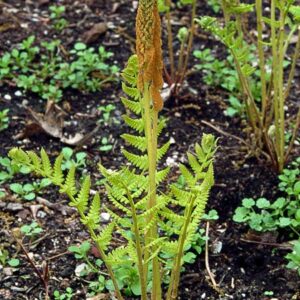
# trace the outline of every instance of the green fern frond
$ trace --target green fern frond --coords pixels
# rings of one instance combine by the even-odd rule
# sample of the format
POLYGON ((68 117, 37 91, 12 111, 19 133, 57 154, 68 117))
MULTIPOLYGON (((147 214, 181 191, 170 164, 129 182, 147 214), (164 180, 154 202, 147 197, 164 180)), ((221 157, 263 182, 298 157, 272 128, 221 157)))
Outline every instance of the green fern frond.
POLYGON ((60 185, 63 183, 64 177, 61 166, 62 164, 63 156, 62 152, 56 159, 54 164, 53 171, 53 176, 52 181, 54 184, 59 186, 60 185))
POLYGON ((162 147, 157 150, 157 161, 160 161, 162 158, 167 152, 170 146, 170 142, 166 142, 168 143, 165 143, 162 147))
POLYGON ((179 245, 178 241, 165 241, 162 246, 162 250, 165 252, 170 254, 173 255, 177 254, 179 245))
POLYGON ((199 163, 195 156, 190 153, 187 153, 189 163, 195 174, 203 173, 202 172, 202 167, 199 163))
POLYGON ((100 198, 99 193, 96 193, 93 198, 89 211, 88 215, 81 219, 83 224, 87 226, 92 229, 94 229, 98 228, 100 220, 100 198))
MULTIPOLYGON (((151 219, 147 221, 146 226, 144 226, 145 225, 145 221, 144 220, 142 221, 143 225, 142 227, 141 225, 140 228, 141 232, 146 235, 147 235, 152 228, 156 225, 159 219, 157 214, 153 214, 151 217, 151 219)), ((141 224, 141 222, 138 223, 141 224)))
POLYGON ((132 262, 137 263, 138 260, 136 248, 134 242, 131 240, 128 241, 127 252, 132 262))
POLYGON ((40 154, 41 154, 41 158, 43 171, 44 176, 50 178, 52 174, 53 171, 52 168, 49 158, 45 150, 42 147, 40 154))
POLYGON ((164 210, 161 210, 159 213, 160 215, 176 224, 176 225, 181 226, 184 222, 186 219, 185 217, 173 212, 173 211, 167 208, 164 208, 164 210))
POLYGON ((147 144, 146 139, 145 137, 130 135, 132 134, 124 134, 120 136, 128 143, 134 147, 138 149, 143 152, 145 152, 147 148, 147 144))
POLYGON ((126 98, 122 97, 121 96, 121 100, 124 106, 133 112, 138 115, 140 115, 142 110, 140 102, 130 100, 126 98))
POLYGON ((127 216, 131 216, 132 212, 118 201, 110 194, 112 193, 109 193, 108 196, 108 198, 110 201, 114 206, 116 208, 124 212, 127 216))
POLYGON ((136 86, 137 83, 137 79, 135 75, 134 74, 130 74, 127 72, 123 72, 121 75, 124 80, 129 84, 132 86, 136 86))
POLYGON ((138 155, 131 153, 126 150, 122 150, 123 155, 127 158, 127 160, 135 166, 142 170, 146 170, 148 167, 148 156, 146 155, 138 155))
POLYGON ((35 172, 41 172, 42 169, 42 165, 41 160, 38 155, 34 152, 32 151, 28 151, 27 154, 30 158, 31 162, 34 167, 35 172))
POLYGON ((131 228, 131 223, 127 218, 121 217, 117 214, 107 207, 105 207, 105 210, 109 213, 111 217, 115 222, 115 223, 120 225, 121 227, 126 228, 131 228))
POLYGON ((60 190, 60 193, 65 193, 71 198, 77 193, 75 175, 75 165, 72 165, 72 166, 69 171, 66 178, 65 182, 63 186, 60 190))
POLYGON ((124 92, 125 93, 132 98, 136 100, 138 100, 140 97, 140 92, 137 88, 133 87, 131 87, 127 86, 123 81, 122 85, 122 89, 124 92))
POLYGON ((126 115, 123 115, 123 119, 126 124, 133 129, 141 133, 144 131, 144 123, 143 119, 134 119, 126 115))
POLYGON ((87 208, 89 197, 90 190, 91 184, 90 176, 86 176, 84 179, 83 183, 78 195, 74 200, 70 202, 70 206, 72 206, 76 207, 81 214, 85 214, 84 213, 87 208))
POLYGON ((170 171, 170 167, 168 167, 166 168, 161 170, 157 172, 156 177, 156 184, 158 185, 166 179, 170 171))
POLYGON ((26 152, 19 148, 12 148, 9 152, 8 156, 14 161, 19 164, 23 164, 29 167, 30 167, 31 163, 31 162, 30 158, 26 152))
POLYGON ((127 247, 121 246, 113 250, 107 255, 106 260, 109 263, 113 265, 117 265, 122 264, 126 262, 128 262, 128 251, 127 247))
POLYGON ((104 251, 107 250, 108 244, 109 246, 111 239, 112 241, 112 235, 115 228, 115 224, 114 222, 110 222, 104 229, 103 228, 100 234, 96 236, 96 241, 101 247, 104 251))
POLYGON ((157 129, 157 133, 159 137, 161 133, 164 128, 166 127, 168 119, 166 118, 161 118, 158 123, 157 129))
POLYGON ((182 164, 180 164, 179 167, 180 170, 182 175, 184 178, 188 185, 193 186, 195 185, 195 179, 193 175, 187 168, 187 167, 182 164))
POLYGON ((135 202, 135 207, 137 210, 142 209, 146 206, 146 204, 149 199, 149 195, 148 194, 145 196, 140 200, 136 203, 135 202))
POLYGON ((185 207, 190 198, 194 195, 191 192, 183 190, 179 188, 175 185, 171 185, 171 190, 173 194, 177 200, 179 205, 185 207))

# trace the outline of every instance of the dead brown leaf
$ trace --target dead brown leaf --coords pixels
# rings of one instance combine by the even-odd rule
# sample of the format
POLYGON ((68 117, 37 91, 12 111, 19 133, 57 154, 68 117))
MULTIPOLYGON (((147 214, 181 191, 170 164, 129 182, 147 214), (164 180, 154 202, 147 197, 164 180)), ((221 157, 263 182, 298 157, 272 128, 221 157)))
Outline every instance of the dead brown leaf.
POLYGON ((98 40, 98 38, 106 32, 108 28, 106 23, 105 22, 101 22, 94 25, 91 29, 87 31, 82 35, 82 39, 84 43, 88 44, 94 42, 98 40))
POLYGON ((87 134, 80 133, 76 133, 72 136, 66 137, 63 132, 64 126, 64 120, 67 114, 67 113, 56 104, 52 101, 48 101, 45 112, 44 114, 35 112, 31 108, 27 108, 28 112, 30 113, 31 119, 26 125, 25 130, 14 137, 15 139, 19 139, 28 137, 44 132, 53 137, 58 138, 64 143, 71 146, 81 146, 85 143, 99 130, 99 126, 98 126, 87 134))

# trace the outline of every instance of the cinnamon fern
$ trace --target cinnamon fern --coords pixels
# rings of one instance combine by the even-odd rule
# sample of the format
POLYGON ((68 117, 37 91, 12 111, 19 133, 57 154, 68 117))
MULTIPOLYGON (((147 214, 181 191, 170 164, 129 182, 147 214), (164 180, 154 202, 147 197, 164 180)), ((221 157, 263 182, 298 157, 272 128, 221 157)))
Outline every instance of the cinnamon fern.
MULTIPOLYGON (((182 260, 186 247, 192 240, 204 213, 211 187, 214 183, 213 158, 216 148, 216 141, 212 135, 203 135, 201 143, 195 145, 194 152, 187 155, 187 164, 180 164, 179 169, 187 184, 180 188, 169 180, 170 167, 163 167, 162 159, 169 149, 170 143, 158 144, 158 138, 166 125, 166 119, 158 118, 158 111, 162 109, 162 99, 158 96, 161 78, 155 80, 156 72, 161 68, 148 65, 153 57, 159 60, 159 51, 150 57, 148 44, 139 46, 138 55, 131 56, 122 74, 123 80, 122 87, 126 97, 120 98, 127 112, 123 119, 131 131, 122 135, 125 143, 123 154, 130 164, 113 171, 99 164, 99 170, 103 177, 105 192, 102 197, 106 199, 101 204, 99 192, 91 196, 92 182, 90 176, 85 176, 81 182, 77 181, 75 165, 66 173, 62 172, 62 155, 59 155, 53 164, 44 150, 38 155, 33 152, 15 148, 9 152, 10 158, 16 163, 25 165, 38 175, 47 178, 64 193, 69 197, 71 206, 77 209, 81 222, 85 225, 99 251, 101 258, 104 262, 115 289, 116 297, 123 300, 122 291, 118 285, 114 271, 124 264, 129 262, 136 267, 139 275, 141 299, 146 300, 150 293, 153 300, 168 299, 176 299, 183 260, 182 260), (162 290, 162 274, 167 265, 173 265, 170 285, 164 298, 162 290), (100 221, 100 210, 110 213, 110 221, 105 227, 100 221), (169 260, 163 259, 165 253, 171 254, 169 260), (122 243, 116 243, 115 236, 122 243), (140 68, 145 68, 147 75, 140 68), (140 55, 145 55, 142 61, 140 55)), ((149 1, 142 0, 140 9, 153 10, 154 22, 139 23, 149 30, 158 26, 156 1, 149 1)), ((155 42, 156 51, 160 43, 157 34, 151 37, 155 42)), ((139 9, 139 17, 146 17, 139 9)), ((142 34, 141 27, 138 34, 142 34)))

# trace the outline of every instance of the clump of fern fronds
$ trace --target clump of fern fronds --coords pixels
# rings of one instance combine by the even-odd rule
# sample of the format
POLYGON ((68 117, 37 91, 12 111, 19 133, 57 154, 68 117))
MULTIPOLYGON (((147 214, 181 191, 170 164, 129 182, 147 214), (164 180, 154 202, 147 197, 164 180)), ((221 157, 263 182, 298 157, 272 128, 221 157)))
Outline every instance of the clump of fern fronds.
POLYGON ((112 171, 99 164, 99 169, 104 179, 107 203, 100 205, 100 194, 90 197, 91 178, 87 175, 80 184, 76 180, 74 165, 66 175, 61 171, 62 155, 58 157, 52 165, 45 151, 41 150, 40 156, 31 151, 26 152, 17 148, 10 150, 9 155, 14 162, 25 165, 38 175, 47 178, 70 198, 70 205, 77 209, 82 223, 85 225, 97 247, 112 280, 118 300, 123 298, 114 273, 123 263, 130 263, 136 267, 139 275, 141 291, 141 299, 147 300, 149 291, 152 299, 158 300, 162 299, 162 271, 167 264, 172 265, 171 282, 166 296, 167 300, 176 299, 183 256, 186 246, 193 238, 205 209, 210 190, 214 182, 213 159, 216 147, 216 141, 212 135, 203 135, 201 143, 195 145, 195 154, 188 153, 188 166, 181 164, 180 171, 187 184, 183 189, 168 183, 169 167, 158 169, 157 165, 168 151, 170 143, 168 142, 159 146, 157 141, 166 124, 166 119, 158 119, 158 111, 162 109, 162 99, 158 97, 160 85, 156 78, 160 78, 161 65, 153 66, 153 59, 159 60, 160 35, 157 31, 160 27, 155 0, 140 0, 139 18, 148 18, 143 10, 152 12, 152 20, 137 20, 137 27, 141 25, 139 49, 137 54, 129 58, 128 63, 122 74, 123 80, 122 88, 127 97, 121 99, 128 113, 124 116, 124 120, 134 133, 126 133, 121 136, 129 147, 122 151, 130 165, 122 167, 118 170, 112 171), (111 222, 104 227, 100 223, 100 210, 104 210, 110 214, 111 222), (114 233, 122 237, 123 244, 116 248, 114 241, 114 233), (170 262, 163 259, 163 253, 170 253, 170 262), (143 40, 143 31, 146 27, 148 40, 143 40), (148 47, 151 42, 155 47, 155 53, 148 47), (152 285, 151 292, 147 288, 152 285))

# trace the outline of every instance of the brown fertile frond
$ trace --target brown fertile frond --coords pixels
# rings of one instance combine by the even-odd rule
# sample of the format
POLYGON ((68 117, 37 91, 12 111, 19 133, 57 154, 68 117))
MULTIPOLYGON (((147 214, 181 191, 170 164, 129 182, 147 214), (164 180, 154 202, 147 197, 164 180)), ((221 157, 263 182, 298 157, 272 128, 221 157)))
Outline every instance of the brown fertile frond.
POLYGON ((154 108, 157 111, 161 110, 163 106, 163 101, 160 92, 163 84, 162 71, 163 67, 161 43, 161 23, 157 4, 157 0, 140 0, 136 21, 136 30, 137 38, 136 49, 139 65, 138 88, 143 91, 145 84, 150 84, 150 90, 154 108))

